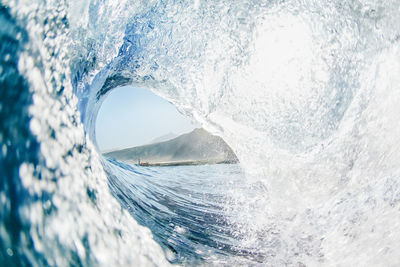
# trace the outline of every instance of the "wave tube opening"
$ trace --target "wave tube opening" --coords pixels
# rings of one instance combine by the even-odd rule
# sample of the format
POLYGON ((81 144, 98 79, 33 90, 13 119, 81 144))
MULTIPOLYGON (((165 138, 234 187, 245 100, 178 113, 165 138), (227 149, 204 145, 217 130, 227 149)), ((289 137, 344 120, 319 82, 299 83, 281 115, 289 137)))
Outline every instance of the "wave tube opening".
POLYGON ((117 151, 124 148, 135 147, 169 140, 192 131, 201 126, 188 118, 177 111, 175 107, 167 101, 148 90, 144 89, 131 87, 130 86, 113 89, 105 98, 100 107, 96 120, 96 142, 101 151, 117 151))
MULTIPOLYGON (((192 264, 197 264, 213 259, 213 262, 227 262, 232 255, 240 255, 249 258, 254 257, 251 252, 239 247, 240 238, 227 218, 228 214, 227 206, 232 198, 225 192, 232 186, 238 188, 243 186, 243 175, 239 164, 231 164, 165 167, 153 168, 138 166, 136 157, 133 161, 129 156, 127 161, 116 160, 111 156, 107 156, 101 160, 109 180, 109 186, 112 193, 140 224, 150 228, 156 241, 163 247, 167 258, 171 263, 192 264)), ((127 87, 123 90, 137 90, 131 95, 141 100, 132 100, 130 104, 140 104, 136 101, 150 102, 155 103, 154 97, 141 89, 127 87)), ((95 103, 101 107, 92 110, 102 110, 101 105, 112 91, 111 89, 95 103)), ((135 116, 148 116, 139 112, 146 109, 142 108, 135 111, 135 116)), ((179 151, 184 149, 183 144, 178 142, 179 148, 169 148, 179 151)), ((193 142, 205 142, 206 140, 194 139, 193 142)), ((118 113, 114 113, 114 120, 118 120, 118 113)), ((146 127, 136 123, 135 127, 146 127)), ((218 143, 212 144, 204 144, 208 146, 218 145, 218 143)), ((158 123, 157 119, 150 123, 158 123)), ((119 152, 110 152, 105 155, 115 153, 119 152)), ((153 105, 153 109, 160 108, 153 105)), ((209 146, 209 150, 215 149, 209 146)), ((163 119, 168 121, 168 117, 163 119)))

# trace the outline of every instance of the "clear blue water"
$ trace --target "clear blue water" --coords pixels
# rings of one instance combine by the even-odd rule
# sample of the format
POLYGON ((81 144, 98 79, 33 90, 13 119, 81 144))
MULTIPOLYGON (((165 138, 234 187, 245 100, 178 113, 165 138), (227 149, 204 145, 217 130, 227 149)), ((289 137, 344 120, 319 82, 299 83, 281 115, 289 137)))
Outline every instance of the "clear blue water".
MULTIPOLYGON (((234 227, 229 220, 230 215, 227 209, 231 201, 227 188, 235 188, 244 187, 244 175, 239 165, 233 164, 203 165, 195 166, 157 167, 143 167, 122 163, 112 159, 105 159, 104 166, 109 178, 109 185, 112 193, 140 224, 149 227, 152 231, 156 240, 163 246, 170 261, 174 263, 184 263, 188 264, 199 263, 216 255, 227 257, 233 254, 243 254, 245 251, 239 251, 240 238, 236 236, 234 227)), ((247 256, 251 257, 251 251, 247 256)))

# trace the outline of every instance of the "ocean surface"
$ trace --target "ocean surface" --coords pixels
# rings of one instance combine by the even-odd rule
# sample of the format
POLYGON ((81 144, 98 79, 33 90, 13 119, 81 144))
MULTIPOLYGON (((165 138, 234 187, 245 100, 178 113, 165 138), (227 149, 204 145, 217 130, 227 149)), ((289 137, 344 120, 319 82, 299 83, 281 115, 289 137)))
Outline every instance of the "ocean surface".
POLYGON ((217 266, 400 266, 400 0, 374 1, 370 0, 334 1, 317 0, 219 1, 197 0, 190 1, 26 0, 0 0, 0 266, 168 266, 172 264, 217 266), (239 158, 240 165, 215 165, 150 168, 124 164, 102 156, 96 144, 95 125, 98 111, 109 92, 118 87, 127 85, 147 89, 169 101, 183 114, 198 122, 204 129, 223 138, 239 158))
POLYGON ((103 162, 109 178, 109 185, 112 193, 140 224, 150 228, 156 241, 163 247, 168 260, 172 263, 178 263, 190 265, 203 263, 212 259, 214 263, 226 264, 232 261, 231 256, 241 255, 253 260, 260 256, 257 252, 241 248, 240 243, 241 238, 240 229, 230 217, 233 216, 229 209, 233 200, 229 188, 237 188, 248 194, 253 194, 254 190, 247 188, 244 179, 244 175, 239 165, 228 164, 166 167, 143 167, 122 163, 112 159, 107 159, 103 162))

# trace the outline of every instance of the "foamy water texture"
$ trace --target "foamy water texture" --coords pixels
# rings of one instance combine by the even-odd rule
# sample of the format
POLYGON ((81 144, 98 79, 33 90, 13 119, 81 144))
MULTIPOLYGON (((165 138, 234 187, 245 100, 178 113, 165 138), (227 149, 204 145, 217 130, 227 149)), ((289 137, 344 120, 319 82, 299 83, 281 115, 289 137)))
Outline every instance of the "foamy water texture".
POLYGON ((338 266, 400 266, 400 26, 400 1, 199 1, 76 1, 2 0, 0 11, 0 209, 0 265, 47 266, 124 266, 163 266, 172 263, 187 265, 338 266), (204 128, 222 137, 233 148, 241 162, 240 166, 189 169, 151 169, 129 166, 103 158, 96 147, 95 120, 102 102, 111 90, 126 84, 150 90, 174 104, 180 112, 199 122, 204 128))

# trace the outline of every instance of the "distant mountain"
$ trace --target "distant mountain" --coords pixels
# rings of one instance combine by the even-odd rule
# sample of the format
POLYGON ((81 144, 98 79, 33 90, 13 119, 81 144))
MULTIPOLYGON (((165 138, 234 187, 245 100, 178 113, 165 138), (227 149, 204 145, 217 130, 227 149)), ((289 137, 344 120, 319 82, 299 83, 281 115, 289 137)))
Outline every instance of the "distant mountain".
POLYGON ((200 128, 198 128, 189 133, 181 135, 171 140, 163 142, 141 146, 124 149, 103 154, 106 156, 114 158, 118 160, 132 162, 136 163, 140 159, 141 162, 159 163, 160 162, 183 162, 194 161, 205 163, 216 163, 221 162, 236 163, 238 160, 235 154, 222 138, 212 135, 205 130, 200 128))
POLYGON ((153 144, 167 141, 175 138, 179 136, 178 135, 174 133, 170 133, 172 132, 169 133, 156 138, 149 142, 149 144, 153 144))

